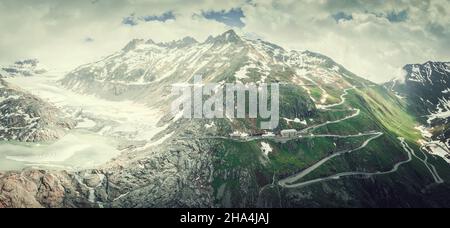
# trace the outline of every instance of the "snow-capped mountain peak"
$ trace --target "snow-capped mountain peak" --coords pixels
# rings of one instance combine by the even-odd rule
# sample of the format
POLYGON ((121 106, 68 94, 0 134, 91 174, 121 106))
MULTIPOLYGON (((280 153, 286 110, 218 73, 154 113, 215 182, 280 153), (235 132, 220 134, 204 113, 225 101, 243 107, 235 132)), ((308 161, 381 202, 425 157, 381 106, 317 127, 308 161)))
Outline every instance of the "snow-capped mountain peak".
POLYGON ((198 44, 198 41, 195 39, 191 37, 187 36, 180 40, 176 40, 171 42, 161 43, 157 44, 157 45, 170 48, 183 48, 192 45, 198 44))
MULTIPOLYGON (((308 92, 308 96, 319 105, 325 105, 333 99, 332 94, 338 94, 343 89, 356 85, 366 86, 371 83, 356 76, 329 58, 314 52, 304 51, 288 51, 275 44, 261 40, 253 40, 240 37, 235 31, 229 30, 217 36, 208 38, 205 42, 199 43, 194 38, 186 37, 180 40, 166 43, 156 43, 151 40, 136 39, 131 41, 124 49, 96 62, 81 66, 68 74, 61 82, 64 86, 78 92, 96 94, 108 99, 132 98, 151 104, 168 102, 155 99, 156 95, 167 93, 165 89, 176 83, 185 83, 191 81, 195 75, 202 75, 204 82, 229 82, 252 83, 258 84, 276 82, 299 85, 308 92), (313 95, 309 85, 316 85, 320 87, 321 94, 313 95)), ((164 95, 161 99, 165 99, 164 95)))
POLYGON ((439 62, 429 61, 423 64, 408 64, 403 69, 405 73, 403 84, 399 79, 395 79, 387 83, 386 87, 396 93, 398 97, 406 100, 409 105, 409 110, 412 110, 415 115, 418 116, 424 126, 425 132, 433 132, 432 137, 436 141, 433 143, 440 143, 443 147, 450 147, 450 140, 448 140, 450 133, 449 129, 450 121, 450 90, 450 66, 449 62, 439 62))
POLYGON ((206 41, 206 43, 222 44, 225 43, 238 43, 243 41, 241 37, 233 30, 229 30, 224 33, 220 35, 215 37, 211 37, 211 35, 206 41))
POLYGON ((440 82, 446 79, 450 73, 450 63, 446 62, 437 62, 429 61, 423 64, 410 64, 406 65, 403 69, 407 72, 407 76, 405 80, 416 83, 420 83, 423 85, 429 84, 432 85, 436 82, 440 82))
MULTIPOLYGON (((134 49, 139 45, 144 44, 146 43, 144 39, 134 39, 128 43, 122 50, 125 51, 129 51, 134 49)), ((147 41, 147 44, 151 44, 154 42, 150 40, 152 42, 147 41)))

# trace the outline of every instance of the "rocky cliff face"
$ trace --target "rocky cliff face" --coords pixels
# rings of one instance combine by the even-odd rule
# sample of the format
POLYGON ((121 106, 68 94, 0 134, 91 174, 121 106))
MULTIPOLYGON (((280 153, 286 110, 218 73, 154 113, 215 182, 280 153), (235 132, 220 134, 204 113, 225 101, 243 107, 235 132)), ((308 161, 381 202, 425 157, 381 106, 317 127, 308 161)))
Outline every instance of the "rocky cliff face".
POLYGON ((68 118, 56 108, 44 101, 32 95, 13 87, 4 81, 0 79, 0 140, 14 140, 31 142, 55 140, 63 136, 69 130, 74 127, 76 123, 68 118))
POLYGON ((401 97, 408 102, 410 111, 415 114, 425 127, 422 130, 425 136, 435 140, 436 143, 440 144, 438 150, 450 151, 450 62, 430 62, 422 64, 411 64, 407 65, 403 68, 405 73, 404 77, 392 80, 384 86, 395 92, 401 97))
POLYGON ((103 60, 78 67, 59 82, 67 88, 80 93, 94 94, 112 100, 131 100, 145 103, 160 110, 168 110, 170 87, 173 83, 191 82, 194 75, 201 74, 205 82, 229 82, 258 83, 281 82, 280 125, 278 129, 297 129, 299 138, 265 138, 257 127, 258 119, 202 119, 188 120, 167 114, 157 123, 163 130, 143 143, 133 143, 122 149, 122 154, 106 164, 95 169, 68 173, 62 172, 25 171, 20 174, 8 173, 0 176, 0 183, 10 183, 0 195, 4 206, 13 207, 30 205, 48 207, 274 207, 333 207, 389 206, 394 207, 450 205, 447 199, 449 186, 434 175, 437 171, 447 182, 450 175, 447 164, 443 160, 433 159, 430 164, 417 157, 412 158, 411 151, 420 151, 415 142, 421 135, 413 128, 416 123, 394 96, 381 87, 358 77, 325 56, 310 52, 287 51, 276 45, 260 40, 247 40, 230 31, 200 43, 190 38, 163 44, 150 41, 134 40, 121 50, 103 60), (313 169, 316 165, 320 168, 287 185, 278 184, 285 178, 313 169), (44 183, 55 191, 46 190, 41 194, 33 188, 44 183), (233 131, 242 135, 249 134, 255 137, 228 137, 233 131), (399 141, 398 137, 405 137, 412 148, 408 148, 405 141, 399 141), (50 195, 54 204, 44 201, 45 195, 50 195), (44 180, 46 174, 57 179, 52 181, 44 180), (32 177, 35 172, 40 173, 37 182, 32 177), (393 175, 401 165, 401 175, 393 175), (68 190, 60 192, 61 187, 68 190))
POLYGON ((79 193, 82 189, 74 177, 68 173, 63 171, 59 172, 53 171, 52 172, 35 170, 26 170, 19 173, 0 173, 0 208, 14 207, 17 208, 29 208, 52 207, 74 207, 89 206, 90 202, 84 196, 79 193))
MULTIPOLYGON (((28 170, 19 173, 15 172, 0 173, 0 207, 135 207, 214 207, 214 191, 210 183, 214 177, 213 154, 209 151, 217 144, 212 141, 190 140, 173 139, 168 141, 163 145, 155 147, 130 149, 104 166, 94 170, 88 170, 77 172, 28 170)), ((184 128, 199 131, 194 123, 184 128)))
POLYGON ((432 61, 422 64, 412 64, 406 65, 403 69, 405 74, 404 77, 395 79, 385 85, 386 86, 402 95, 406 96, 411 102, 412 109, 419 115, 442 114, 448 110, 448 101, 450 97, 450 63, 444 62, 430 62, 432 61))

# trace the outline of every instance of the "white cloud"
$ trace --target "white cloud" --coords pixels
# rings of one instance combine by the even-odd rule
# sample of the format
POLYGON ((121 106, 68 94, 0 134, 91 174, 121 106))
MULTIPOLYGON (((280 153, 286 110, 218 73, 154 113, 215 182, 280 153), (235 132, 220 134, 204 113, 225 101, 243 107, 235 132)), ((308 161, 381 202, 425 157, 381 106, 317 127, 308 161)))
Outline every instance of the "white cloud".
POLYGON ((181 38, 185 36, 191 36, 198 39, 205 39, 210 34, 218 34, 228 29, 224 24, 193 16, 193 12, 199 12, 203 9, 217 10, 226 9, 241 4, 232 0, 217 4, 212 1, 195 2, 191 1, 138 1, 100 0, 93 4, 91 0, 72 1, 68 0, 64 1, 51 0, 41 1, 25 0, 21 1, 9 0, 1 0, 0 5, 0 27, 9 32, 3 32, 0 39, 0 65, 6 65, 19 59, 28 58, 36 58, 51 68, 58 68, 69 69, 109 54, 120 49, 134 38, 152 39, 156 41, 169 41, 181 38), (137 15, 159 15, 168 11, 173 11, 177 19, 164 22, 153 21, 139 24, 139 26, 127 26, 122 24, 123 18, 133 13, 137 15), (87 37, 91 38, 93 42, 85 42, 87 37))
POLYGON ((449 61, 450 57, 450 0, 398 0, 388 1, 350 0, 294 0, 278 1, 264 0, 252 1, 244 0, 224 1, 204 0, 200 1, 180 0, 152 1, 144 0, 85 0, 77 1, 45 0, 41 1, 27 0, 1 0, 0 5, 0 26, 3 30, 0 40, 0 66, 19 59, 35 57, 51 67, 69 69, 81 64, 95 60, 120 49, 129 41, 134 38, 152 39, 156 41, 168 41, 181 38, 188 35, 202 41, 209 35, 218 34, 228 29, 224 24, 198 16, 203 11, 215 10, 215 11, 241 7, 246 17, 242 19, 246 25, 239 30, 241 33, 263 38, 287 48, 316 51, 329 56, 355 73, 378 82, 394 77, 399 68, 406 64, 436 60, 449 61), (136 26, 126 26, 122 24, 123 18, 133 14, 141 16, 150 15, 159 15, 169 11, 173 12, 176 19, 163 22, 156 21, 140 23, 136 26), (332 15, 340 12, 353 16, 351 20, 341 20, 337 23, 332 15), (387 15, 402 12, 406 12, 406 18, 398 18, 396 22, 390 21, 387 15), (87 37, 93 42, 85 42, 87 37))
POLYGON ((303 1, 290 1, 283 3, 275 3, 275 1, 260 1, 254 6, 244 7, 246 29, 291 49, 305 49, 322 53, 329 56, 355 73, 377 82, 385 81, 393 77, 403 65, 410 63, 424 62, 428 60, 437 60, 448 61, 450 57, 450 5, 449 1, 431 1, 427 4, 422 1, 391 1, 381 5, 378 1, 311 1, 305 0, 303 1), (398 23, 390 22, 385 16, 394 11, 399 12, 406 9, 409 18, 398 23), (345 12, 352 15, 353 20, 342 20, 338 23, 330 16, 338 12, 345 12), (434 33, 428 30, 434 24, 439 29, 434 33))

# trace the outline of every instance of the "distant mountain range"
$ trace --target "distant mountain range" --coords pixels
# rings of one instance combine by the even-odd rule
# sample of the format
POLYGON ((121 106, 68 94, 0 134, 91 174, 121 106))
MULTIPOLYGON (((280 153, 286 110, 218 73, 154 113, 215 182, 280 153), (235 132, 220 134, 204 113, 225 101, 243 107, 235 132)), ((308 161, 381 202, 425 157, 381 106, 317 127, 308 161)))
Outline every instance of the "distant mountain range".
POLYGON ((397 78, 387 83, 386 86, 397 92, 401 95, 407 96, 415 105, 412 110, 419 115, 438 114, 449 110, 447 101, 450 96, 450 81, 449 77, 450 73, 450 62, 428 62, 424 64, 412 64, 406 65, 403 69, 406 75, 402 78, 397 78))
MULTIPOLYGON (((67 118, 62 112, 52 105, 41 99, 21 89, 14 86, 0 78, 0 140, 36 142, 49 141, 58 139, 66 133, 69 129, 73 128, 75 123, 67 118)), ((46 71, 42 69, 37 69, 38 60, 26 60, 16 62, 13 66, 1 68, 4 72, 1 72, 3 77, 22 77, 45 73, 46 71)))
MULTIPOLYGON (((59 194, 53 195, 58 204, 53 205, 40 193, 25 191, 22 203, 31 198, 32 204, 49 207, 300 207, 450 207, 450 171, 448 163, 430 149, 435 138, 448 143, 448 117, 442 118, 448 110, 448 63, 430 63, 405 66, 406 77, 381 85, 376 84, 357 76, 326 56, 308 51, 288 51, 277 45, 261 40, 245 39, 231 30, 200 43, 191 37, 167 43, 156 43, 151 40, 133 40, 126 47, 99 61, 81 66, 68 73, 59 83, 65 88, 81 94, 94 95, 110 101, 134 101, 167 113, 158 121, 159 133, 149 138, 144 146, 137 144, 124 150, 120 156, 98 168, 76 172, 54 172, 39 174, 57 179, 52 183, 59 194), (230 83, 237 82, 257 84, 275 82, 280 83, 280 125, 271 131, 263 131, 259 129, 260 118, 226 119, 184 119, 169 113, 172 98, 170 89, 172 84, 192 82, 194 75, 202 75, 204 82, 230 83), (291 137, 280 137, 280 130, 295 130, 297 134, 291 137), (433 137, 424 137, 431 127, 433 137)), ((14 173, 0 175, 0 186, 6 179, 19 186, 23 186, 22 176, 37 175, 25 170, 19 177, 14 173)), ((11 199, 10 194, 0 191, 0 207, 2 197, 11 199)), ((12 200, 4 200, 6 206, 15 206, 12 200)), ((43 185, 43 179, 32 182, 37 186, 43 185)), ((449 148, 439 147, 445 152, 449 148)))
POLYGON ((38 74, 42 74, 46 72, 46 70, 39 66, 39 61, 36 59, 26 59, 28 60, 18 61, 11 65, 6 67, 1 67, 0 70, 0 78, 12 77, 17 76, 32 76, 38 74))
MULTIPOLYGON (((149 103, 156 103, 160 94, 173 83, 188 82, 196 74, 202 75, 205 82, 271 82, 278 81, 291 82, 296 79, 299 84, 323 83, 336 85, 326 89, 337 92, 352 83, 360 83, 373 84, 368 81, 361 79, 327 57, 307 51, 303 52, 287 51, 276 45, 260 40, 248 40, 238 36, 234 31, 230 30, 216 37, 209 37, 205 42, 199 43, 195 39, 188 37, 181 40, 167 43, 156 43, 151 40, 133 40, 121 50, 99 61, 79 67, 71 72, 61 81, 63 85, 78 92, 98 94, 106 98, 121 99, 134 99, 149 103)), ((318 93, 313 93, 311 97, 325 104, 337 99, 325 92, 322 96, 318 93)))

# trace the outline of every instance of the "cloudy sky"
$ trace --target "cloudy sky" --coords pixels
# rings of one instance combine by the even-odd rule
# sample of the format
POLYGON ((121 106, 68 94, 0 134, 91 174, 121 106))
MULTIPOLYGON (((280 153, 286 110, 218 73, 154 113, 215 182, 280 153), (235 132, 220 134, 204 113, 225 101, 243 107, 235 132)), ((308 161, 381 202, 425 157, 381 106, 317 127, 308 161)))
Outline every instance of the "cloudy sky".
POLYGON ((150 38, 156 41, 170 41, 187 36, 191 36, 201 41, 210 35, 217 35, 231 28, 235 29, 239 34, 254 38, 261 38, 289 49, 302 50, 309 50, 325 54, 355 73, 374 81, 381 82, 396 76, 403 65, 409 63, 422 63, 429 60, 440 61, 450 61, 450 0, 276 0, 233 0, 229 1, 215 0, 166 0, 162 1, 142 0, 0 0, 0 65, 6 65, 19 59, 30 58, 38 58, 43 64, 52 69, 70 69, 82 64, 98 59, 120 49, 133 38, 150 38))

